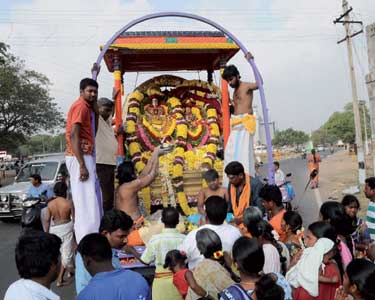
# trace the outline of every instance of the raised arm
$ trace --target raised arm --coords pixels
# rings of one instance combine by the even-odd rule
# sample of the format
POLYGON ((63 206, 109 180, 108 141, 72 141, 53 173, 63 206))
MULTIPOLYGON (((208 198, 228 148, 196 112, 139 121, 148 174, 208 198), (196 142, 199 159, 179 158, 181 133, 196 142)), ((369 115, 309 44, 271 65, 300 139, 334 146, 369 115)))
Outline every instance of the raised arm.
POLYGON ((205 212, 204 211, 205 194, 204 189, 201 189, 198 195, 198 202, 197 204, 198 208, 198 212, 203 215, 204 215, 205 212))

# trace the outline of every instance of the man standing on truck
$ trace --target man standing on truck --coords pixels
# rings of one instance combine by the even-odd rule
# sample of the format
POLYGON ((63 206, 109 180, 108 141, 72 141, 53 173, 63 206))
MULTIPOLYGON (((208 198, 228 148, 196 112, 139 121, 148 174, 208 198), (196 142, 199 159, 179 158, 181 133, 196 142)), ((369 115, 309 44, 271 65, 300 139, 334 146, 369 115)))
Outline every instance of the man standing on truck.
POLYGON ((86 78, 80 81, 80 96, 72 105, 68 113, 66 127, 66 162, 70 177, 72 195, 75 211, 75 222, 74 226, 77 243, 86 235, 93 232, 98 232, 102 206, 101 200, 97 198, 95 186, 96 180, 94 149, 95 142, 93 128, 93 122, 97 123, 98 114, 97 107, 98 84, 94 79, 86 78))
MULTIPOLYGON (((245 82, 241 81, 241 77, 237 68, 233 64, 225 67, 222 76, 234 90, 233 96, 231 101, 234 108, 234 112, 231 117, 231 129, 229 138, 224 153, 224 168, 229 162, 238 161, 244 166, 245 173, 254 176, 255 172, 255 165, 253 136, 255 132, 256 124, 256 120, 253 114, 252 101, 253 103, 253 91, 258 89, 258 84, 255 82, 245 82)), ((228 187, 228 178, 223 175, 223 186, 228 187)), ((253 59, 252 55, 249 51, 245 56, 247 60, 253 59)))

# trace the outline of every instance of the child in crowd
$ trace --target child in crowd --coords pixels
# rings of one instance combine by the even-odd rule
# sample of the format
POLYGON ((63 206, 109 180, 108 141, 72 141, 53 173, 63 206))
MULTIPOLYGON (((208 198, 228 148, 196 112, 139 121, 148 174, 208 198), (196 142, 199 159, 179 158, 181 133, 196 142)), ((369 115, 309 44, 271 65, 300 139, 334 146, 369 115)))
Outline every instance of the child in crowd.
POLYGON ((266 273, 274 272, 279 273, 286 273, 286 258, 282 256, 282 248, 280 244, 275 240, 273 233, 273 229, 271 225, 265 221, 262 220, 257 223, 252 225, 248 230, 252 237, 256 238, 261 245, 262 245, 265 257, 265 263, 263 267, 263 272, 266 273))
MULTIPOLYGON (((256 239, 241 237, 235 243, 233 247, 233 258, 235 267, 237 268, 240 274, 240 284, 235 284, 224 290, 219 295, 221 300, 230 300, 234 299, 239 300, 248 300, 254 298, 254 291, 257 287, 257 282, 261 279, 261 275, 265 260, 265 256, 262 247, 256 239)), ((284 277, 281 274, 271 273, 269 275, 273 282, 278 284, 283 290, 284 300, 292 300, 291 287, 284 277)), ((260 288, 265 287, 261 283, 260 288)))
POLYGON ((375 265, 372 263, 364 259, 354 259, 348 266, 344 275, 343 287, 341 287, 337 290, 335 300, 345 300, 349 299, 358 300, 371 300, 375 299, 375 265), (352 297, 347 297, 350 295, 352 297))
MULTIPOLYGON (((178 248, 185 238, 185 235, 181 234, 177 231, 176 227, 179 222, 179 213, 175 208, 171 207, 163 208, 162 215, 162 221, 165 227, 160 234, 155 235, 152 237, 147 245, 145 250, 140 259, 143 263, 148 264, 154 261, 156 268, 155 273, 155 277, 152 288, 152 300, 174 300, 180 298, 179 293, 173 284, 173 273, 163 267, 165 262, 165 258, 168 251, 178 248)), ((133 253, 137 258, 137 254, 133 253)))
POLYGON ((267 275, 264 275, 258 280, 256 284, 255 291, 256 299, 259 300, 282 300, 285 298, 285 294, 283 289, 277 284, 270 274, 265 274, 267 275))
POLYGON ((352 235, 356 228, 357 227, 353 226, 351 218, 346 214, 343 204, 333 201, 327 201, 321 206, 320 211, 320 215, 322 220, 327 222, 331 224, 335 229, 337 236, 338 240, 340 241, 338 249, 339 248, 344 270, 353 258, 354 252, 354 243, 351 235, 352 235))
POLYGON ((207 295, 206 291, 199 286, 195 280, 193 273, 187 269, 187 259, 186 254, 181 251, 177 250, 172 250, 167 253, 165 260, 164 269, 170 269, 173 273, 173 283, 183 298, 185 300, 189 287, 198 295, 204 297, 201 299, 207 299, 207 295))
POLYGON ((356 228, 352 235, 355 245, 355 249, 359 252, 358 254, 362 256, 364 255, 364 252, 368 247, 371 240, 369 231, 365 223, 362 219, 357 217, 357 214, 360 208, 360 204, 357 198, 353 195, 345 195, 341 202, 345 209, 346 214, 350 217, 352 221, 352 225, 356 228))
POLYGON ((284 214, 281 226, 282 229, 285 233, 285 238, 284 242, 287 247, 289 251, 290 256, 292 257, 299 251, 303 248, 303 244, 301 240, 302 219, 300 215, 296 212, 292 211, 288 211, 284 214))
POLYGON ((323 256, 323 265, 321 266, 319 278, 319 293, 318 300, 334 300, 335 296, 336 289, 341 285, 341 277, 339 269, 334 259, 332 258, 336 255, 337 249, 335 245, 332 249, 323 256))
MULTIPOLYGON (((207 228, 202 228, 196 234, 197 248, 204 257, 204 258, 193 270, 194 277, 198 285, 202 287, 208 294, 208 295, 214 299, 218 299, 218 293, 223 290, 234 284, 233 278, 238 279, 226 262, 225 255, 227 254, 222 251, 222 244, 220 238, 217 233, 212 230, 207 228)), ((196 300, 200 297, 189 287, 186 299, 191 300, 196 300)))
POLYGON ((335 244, 332 240, 325 238, 320 238, 312 247, 304 249, 301 257, 295 266, 290 269, 286 275, 286 278, 291 285, 291 286, 295 288, 293 295, 293 300, 305 300, 318 299, 319 293, 319 270, 320 270, 324 255, 331 251, 335 244))

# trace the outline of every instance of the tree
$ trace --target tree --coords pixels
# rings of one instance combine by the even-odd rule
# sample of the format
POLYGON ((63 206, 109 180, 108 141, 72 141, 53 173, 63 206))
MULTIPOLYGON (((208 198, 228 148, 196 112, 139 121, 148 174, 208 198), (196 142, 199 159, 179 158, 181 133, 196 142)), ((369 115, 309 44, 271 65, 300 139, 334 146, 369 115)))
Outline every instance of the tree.
MULTIPOLYGON (((321 128, 313 132, 313 141, 315 145, 329 143, 333 144, 339 140, 341 140, 345 143, 355 143, 355 133, 354 116, 352 103, 345 104, 344 111, 338 112, 334 112, 324 124, 321 128)), ((365 134, 364 125, 366 121, 367 128, 370 128, 370 118, 369 113, 366 106, 365 109, 365 121, 363 115, 363 106, 361 106, 360 113, 361 120, 362 136, 364 140, 365 134)), ((368 137, 371 135, 370 130, 368 130, 368 137)))
POLYGON ((0 148, 12 151, 16 149, 21 142, 25 141, 26 136, 45 130, 48 131, 62 126, 64 121, 62 115, 53 99, 49 93, 49 89, 50 83, 47 77, 42 74, 35 71, 26 69, 23 61, 16 57, 8 51, 8 47, 4 44, 0 42, 0 144, 0 148))
POLYGON ((291 128, 289 128, 281 131, 277 131, 273 140, 273 144, 276 146, 282 146, 286 145, 291 146, 296 146, 301 145, 305 143, 309 140, 309 136, 304 132, 303 131, 295 130, 291 128))

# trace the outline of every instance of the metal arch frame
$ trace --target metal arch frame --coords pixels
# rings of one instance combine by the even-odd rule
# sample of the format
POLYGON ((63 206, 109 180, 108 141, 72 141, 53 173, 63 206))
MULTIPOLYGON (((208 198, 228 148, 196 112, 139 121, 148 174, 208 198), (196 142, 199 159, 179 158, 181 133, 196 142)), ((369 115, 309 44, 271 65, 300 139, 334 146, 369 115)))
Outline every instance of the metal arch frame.
MULTIPOLYGON (((223 33, 233 40, 245 55, 249 52, 247 49, 236 36, 217 23, 206 18, 193 14, 178 12, 163 12, 159 13, 149 14, 134 20, 125 25, 110 38, 102 49, 95 63, 99 66, 106 52, 110 46, 120 35, 136 25, 145 21, 165 17, 179 17, 196 20, 210 25, 223 33)), ((262 107, 262 110, 265 128, 267 146, 268 166, 268 179, 270 183, 274 183, 273 154, 272 147, 272 143, 269 124, 268 112, 263 85, 260 73, 253 59, 247 60, 251 67, 259 89, 262 107)), ((92 71, 92 77, 95 81, 98 75, 96 71, 92 71)))

